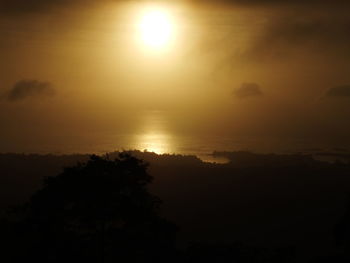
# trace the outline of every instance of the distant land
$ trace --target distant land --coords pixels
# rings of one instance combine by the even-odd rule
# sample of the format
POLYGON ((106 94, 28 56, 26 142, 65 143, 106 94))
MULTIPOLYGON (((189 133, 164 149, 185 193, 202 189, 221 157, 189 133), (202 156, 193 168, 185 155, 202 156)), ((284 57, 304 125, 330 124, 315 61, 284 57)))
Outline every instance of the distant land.
MULTIPOLYGON (((333 228, 345 212, 350 188, 350 161, 327 162, 314 159, 311 155, 296 154, 290 155, 266 154, 257 154, 246 152, 214 152, 213 155, 228 158, 228 163, 205 163, 195 156, 172 155, 168 154, 159 155, 149 152, 129 151, 150 164, 149 171, 155 178, 150 190, 159 196, 163 201, 163 215, 175 222, 180 227, 179 238, 179 246, 183 246, 193 241, 218 243, 239 242, 257 246, 276 247, 296 246, 297 254, 303 258, 329 252, 334 249, 333 228)), ((57 175, 65 167, 86 161, 90 155, 52 155, 0 154, 0 181, 1 207, 23 203, 35 191, 40 188, 44 177, 57 175)), ((119 152, 108 153, 109 158, 115 158, 119 152)), ((347 157, 346 154, 336 157, 347 157)))

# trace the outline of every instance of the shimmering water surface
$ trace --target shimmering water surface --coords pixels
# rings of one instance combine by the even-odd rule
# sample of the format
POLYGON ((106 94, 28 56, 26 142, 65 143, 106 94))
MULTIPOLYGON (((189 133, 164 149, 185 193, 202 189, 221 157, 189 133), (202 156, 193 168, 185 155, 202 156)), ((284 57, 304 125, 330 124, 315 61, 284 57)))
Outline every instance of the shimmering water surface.
MULTIPOLYGON (((213 157, 212 155, 213 151, 249 151, 261 153, 312 153, 324 151, 338 151, 347 152, 347 148, 342 145, 328 144, 315 141, 310 141, 286 138, 257 138, 246 136, 212 135, 208 135, 203 132, 199 133, 187 133, 175 132, 170 128, 171 124, 167 116, 160 111, 149 111, 139 117, 140 122, 136 129, 130 132, 116 131, 111 131, 97 134, 83 133, 79 135, 73 134, 56 140, 50 137, 45 140, 26 141, 21 144, 21 149, 17 149, 15 152, 48 154, 94 153, 101 154, 112 151, 133 149, 144 151, 144 150, 161 154, 166 153, 175 154, 195 155, 205 161, 214 162, 225 162, 225 158, 213 157)), ((1 152, 14 152, 6 149, 1 152)))

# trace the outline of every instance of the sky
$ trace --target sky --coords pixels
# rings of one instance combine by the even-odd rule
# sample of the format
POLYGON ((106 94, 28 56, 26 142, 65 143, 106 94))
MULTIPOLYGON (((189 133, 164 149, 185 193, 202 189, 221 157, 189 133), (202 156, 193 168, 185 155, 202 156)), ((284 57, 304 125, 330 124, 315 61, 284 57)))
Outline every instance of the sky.
MULTIPOLYGON (((38 150, 48 144, 71 144, 78 140, 91 145, 98 144, 101 137, 110 138, 110 134, 125 135, 135 133, 147 133, 147 127, 159 125, 148 112, 160 112, 168 133, 196 136, 232 137, 249 136, 253 138, 294 138, 299 140, 325 142, 350 148, 350 126, 349 122, 350 106, 350 20, 348 13, 350 2, 343 0, 214 0, 177 0, 155 1, 92 0, 0 0, 0 151, 24 151, 37 142, 38 150), (164 26, 171 28, 166 43, 149 43, 145 39, 142 22, 154 10, 167 17, 164 26)), ((74 151, 80 151, 78 146, 74 151)))

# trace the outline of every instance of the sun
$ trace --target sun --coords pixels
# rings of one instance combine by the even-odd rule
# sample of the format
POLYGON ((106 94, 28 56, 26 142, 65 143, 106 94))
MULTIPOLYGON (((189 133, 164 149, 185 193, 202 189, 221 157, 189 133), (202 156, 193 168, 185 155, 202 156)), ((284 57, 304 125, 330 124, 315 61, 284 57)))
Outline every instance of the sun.
POLYGON ((174 36, 174 27, 173 23, 172 18, 169 13, 164 10, 160 9, 152 9, 144 12, 141 17, 139 24, 140 35, 142 41, 146 46, 157 49, 168 47, 174 36))

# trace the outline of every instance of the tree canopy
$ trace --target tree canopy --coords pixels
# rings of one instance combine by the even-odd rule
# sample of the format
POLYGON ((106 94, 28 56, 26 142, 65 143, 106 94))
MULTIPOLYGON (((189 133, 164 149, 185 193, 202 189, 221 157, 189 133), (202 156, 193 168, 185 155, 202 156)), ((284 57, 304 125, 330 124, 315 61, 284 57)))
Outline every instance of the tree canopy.
POLYGON ((27 204, 16 212, 19 218, 12 226, 21 232, 21 242, 15 241, 17 245, 27 248, 27 254, 38 262, 70 262, 83 260, 87 262, 109 262, 118 259, 124 262, 135 260, 140 262, 161 260, 163 251, 167 253, 173 248, 175 238, 176 226, 159 216, 161 200, 147 191, 147 186, 153 179, 147 171, 148 164, 126 153, 122 153, 114 160, 93 155, 86 163, 80 163, 72 167, 65 168, 60 175, 45 178, 43 188, 35 193, 27 204))

